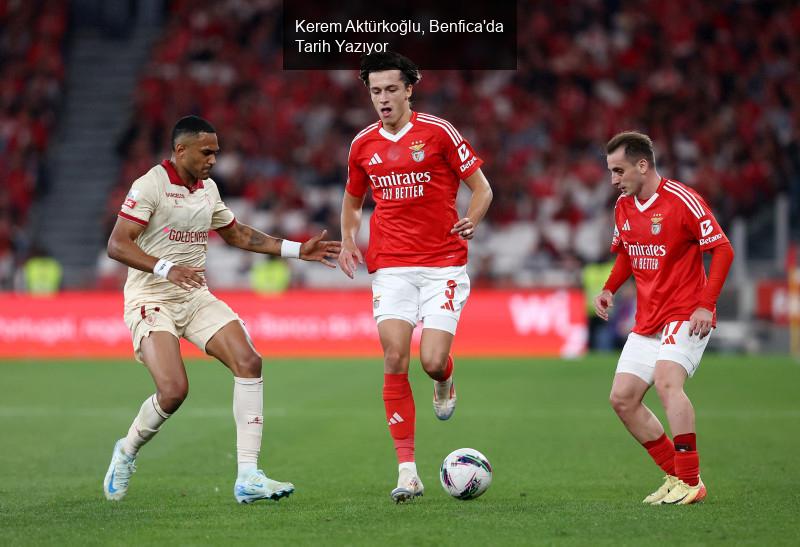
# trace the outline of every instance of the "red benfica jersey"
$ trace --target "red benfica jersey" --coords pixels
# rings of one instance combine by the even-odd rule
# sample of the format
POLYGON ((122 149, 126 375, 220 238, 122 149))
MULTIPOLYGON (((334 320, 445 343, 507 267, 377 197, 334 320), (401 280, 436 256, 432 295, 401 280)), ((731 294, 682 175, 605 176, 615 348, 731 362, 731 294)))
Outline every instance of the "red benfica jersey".
POLYGON ((426 114, 413 112, 410 121, 396 134, 388 133, 378 121, 362 130, 353 140, 350 148, 346 192, 361 198, 370 187, 376 206, 370 221, 370 241, 365 259, 370 273, 380 268, 406 266, 430 266, 439 267, 465 265, 467 261, 467 242, 450 231, 459 218, 455 203, 460 181, 472 175, 483 163, 475 154, 470 145, 448 121, 426 114))
POLYGON ((623 196, 618 199, 615 208, 615 227, 611 250, 616 253, 624 253, 629 257, 637 290, 636 322, 633 332, 644 335, 660 332, 666 323, 676 320, 688 320, 698 306, 701 293, 707 282, 701 253, 729 241, 704 200, 693 190, 679 182, 662 178, 656 193, 643 204, 634 196, 623 196))

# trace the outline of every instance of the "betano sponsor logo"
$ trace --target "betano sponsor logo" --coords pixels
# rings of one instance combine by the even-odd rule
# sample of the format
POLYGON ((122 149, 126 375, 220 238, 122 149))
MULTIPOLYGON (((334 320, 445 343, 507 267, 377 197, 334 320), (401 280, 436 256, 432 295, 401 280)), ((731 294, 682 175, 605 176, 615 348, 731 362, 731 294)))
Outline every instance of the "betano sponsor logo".
POLYGON ((699 239, 699 243, 701 246, 706 245, 707 245, 718 240, 722 238, 722 235, 723 234, 719 233, 715 235, 710 237, 704 238, 699 239))
POLYGON ((624 243, 626 249, 629 256, 633 257, 640 256, 648 256, 661 257, 666 256, 667 250, 667 246, 662 244, 658 245, 654 244, 624 243))
POLYGON ((370 178, 374 187, 379 188, 426 183, 431 181, 431 175, 429 171, 423 172, 397 173, 393 171, 390 175, 382 176, 370 175, 370 178))
POLYGON ((469 169, 477 160, 477 159, 474 155, 470 160, 464 163, 460 166, 460 170, 462 173, 469 169))

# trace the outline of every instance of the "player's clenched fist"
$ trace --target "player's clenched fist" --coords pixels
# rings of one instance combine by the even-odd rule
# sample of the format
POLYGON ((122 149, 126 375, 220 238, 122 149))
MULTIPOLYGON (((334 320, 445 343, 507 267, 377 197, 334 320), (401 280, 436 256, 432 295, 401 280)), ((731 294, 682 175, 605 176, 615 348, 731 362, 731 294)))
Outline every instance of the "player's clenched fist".
POLYGON ((304 260, 311 261, 318 261, 331 268, 336 268, 335 264, 327 259, 333 259, 339 256, 341 249, 341 242, 335 241, 323 240, 328 230, 323 230, 320 234, 301 244, 299 257, 304 260))
POLYGON ((357 265, 363 263, 364 259, 360 251, 356 245, 352 240, 342 241, 341 247, 341 251, 338 258, 338 262, 341 269, 348 277, 353 278, 357 265))
POLYGON ((188 291, 205 286, 205 280, 203 276, 204 268, 200 267, 193 267, 174 265, 170 269, 167 275, 167 279, 174 284, 188 291))
POLYGON ((608 309, 613 306, 613 294, 607 290, 603 290, 594 298, 595 312, 597 316, 607 321, 609 317, 608 309))

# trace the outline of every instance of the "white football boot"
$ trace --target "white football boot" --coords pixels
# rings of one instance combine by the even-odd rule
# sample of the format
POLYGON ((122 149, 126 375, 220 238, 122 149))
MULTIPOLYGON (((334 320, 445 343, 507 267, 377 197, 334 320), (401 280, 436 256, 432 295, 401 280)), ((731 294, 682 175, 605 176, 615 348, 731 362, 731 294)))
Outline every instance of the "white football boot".
POLYGON ((436 417, 440 420, 447 420, 453 415, 456 404, 456 392, 454 384, 454 369, 449 378, 442 382, 434 380, 433 406, 436 417))
POLYGON ((267 477, 261 469, 255 471, 245 479, 237 479, 234 488, 234 494, 235 498, 238 503, 247 504, 263 499, 279 500, 290 495, 294 492, 295 488, 292 483, 275 481, 267 477))
POLYGON ((115 443, 110 464, 104 479, 103 488, 106 499, 116 501, 122 500, 127 492, 130 478, 136 470, 135 463, 135 458, 130 457, 122 451, 122 446, 124 439, 120 439, 115 443))
POLYGON ((666 475, 664 478, 664 483, 655 491, 646 497, 642 502, 643 504, 654 505, 659 505, 661 502, 677 484, 679 480, 676 476, 666 475))
POLYGON ((418 496, 422 496, 424 492, 424 487, 416 471, 416 467, 414 463, 405 463, 400 465, 397 487, 390 494, 393 500, 397 503, 402 503, 412 499, 418 496))

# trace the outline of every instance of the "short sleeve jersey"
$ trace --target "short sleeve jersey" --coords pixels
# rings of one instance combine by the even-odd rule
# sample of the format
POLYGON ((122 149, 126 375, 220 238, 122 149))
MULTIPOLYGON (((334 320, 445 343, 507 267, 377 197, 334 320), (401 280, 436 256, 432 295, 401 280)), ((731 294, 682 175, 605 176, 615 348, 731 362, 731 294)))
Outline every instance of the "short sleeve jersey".
POLYGON ((702 253, 729 241, 705 201, 692 189, 677 181, 662 179, 656 193, 646 202, 641 204, 635 196, 621 196, 615 205, 615 224, 611 252, 626 254, 630 261, 637 291, 636 323, 633 332, 644 335, 660 332, 667 323, 677 320, 688 320, 699 305, 701 294, 707 282, 702 253))
POLYGON ((479 169, 483 162, 474 152, 471 146, 449 122, 434 116, 413 112, 409 123, 396 134, 389 133, 377 122, 362 130, 351 143, 346 191, 353 196, 362 197, 371 188, 376 207, 370 221, 370 241, 365 259, 369 272, 388 267, 415 266, 441 267, 463 265, 467 263, 467 242, 449 232, 458 219, 455 203, 460 181, 467 178, 479 169))
MULTIPOLYGON (((135 242, 145 253, 184 266, 201 267, 205 265, 209 231, 229 226, 235 222, 234 216, 221 199, 217 186, 211 178, 197 182, 190 189, 183 185, 177 171, 167 159, 133 182, 118 216, 146 227, 135 242)), ((153 300, 184 301, 189 293, 165 279, 130 267, 124 291, 126 306, 137 305, 153 300)))

